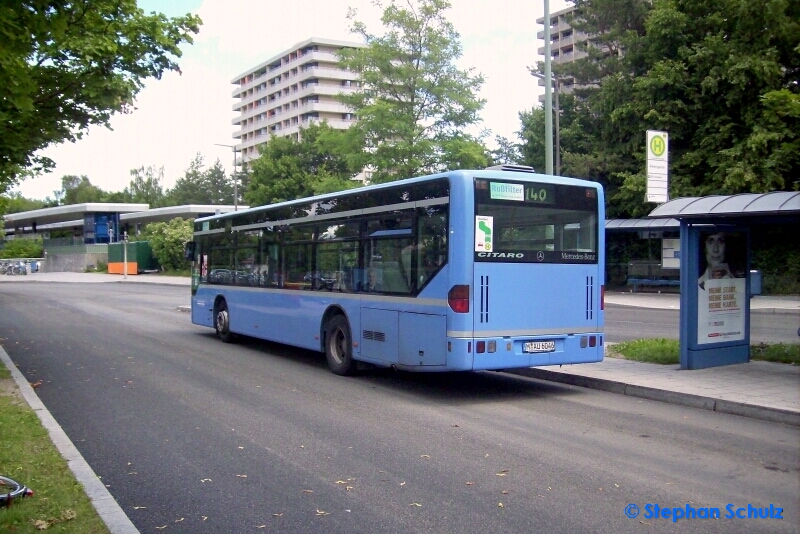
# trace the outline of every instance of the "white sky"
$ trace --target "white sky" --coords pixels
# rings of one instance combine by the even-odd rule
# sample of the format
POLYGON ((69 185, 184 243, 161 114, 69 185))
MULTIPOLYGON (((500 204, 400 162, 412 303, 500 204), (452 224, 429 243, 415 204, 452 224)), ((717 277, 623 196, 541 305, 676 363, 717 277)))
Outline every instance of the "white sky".
MULTIPOLYGON (((92 127, 82 140, 50 147, 41 153, 57 162, 54 172, 25 180, 15 189, 28 198, 43 199, 61 188, 61 177, 65 175, 86 175, 93 184, 107 191, 120 191, 130 183, 132 169, 151 166, 164 168, 164 188, 170 188, 182 175, 198 152, 209 166, 218 158, 228 173, 233 161, 232 149, 214 144, 234 145, 232 121, 235 117, 232 78, 299 42, 311 37, 357 41, 359 36, 349 33, 348 7, 354 7, 370 33, 381 34, 380 11, 368 0, 310 0, 278 2, 274 0, 138 0, 139 6, 147 12, 158 11, 172 17, 192 11, 204 20, 193 45, 185 45, 179 63, 183 75, 168 73, 160 80, 150 80, 139 94, 133 114, 116 116, 110 121, 113 131, 103 127, 92 127)), ((544 43, 536 38, 538 17, 543 16, 543 0, 451 0, 453 7, 445 14, 461 35, 463 53, 459 68, 473 68, 484 75, 485 82, 478 96, 488 100, 481 114, 481 127, 490 130, 490 140, 497 134, 516 140, 515 132, 519 130, 518 113, 538 105, 538 95, 544 91, 526 69, 542 59, 536 51, 544 43)), ((550 13, 566 8, 566 0, 551 0, 550 13)))

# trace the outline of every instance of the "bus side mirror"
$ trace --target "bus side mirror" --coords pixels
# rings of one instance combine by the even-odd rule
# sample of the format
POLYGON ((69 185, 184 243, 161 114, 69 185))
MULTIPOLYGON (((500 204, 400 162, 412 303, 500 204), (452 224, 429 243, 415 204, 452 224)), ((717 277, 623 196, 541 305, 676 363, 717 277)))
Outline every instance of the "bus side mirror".
POLYGON ((185 246, 184 255, 184 259, 191 262, 195 261, 195 242, 187 242, 185 246))

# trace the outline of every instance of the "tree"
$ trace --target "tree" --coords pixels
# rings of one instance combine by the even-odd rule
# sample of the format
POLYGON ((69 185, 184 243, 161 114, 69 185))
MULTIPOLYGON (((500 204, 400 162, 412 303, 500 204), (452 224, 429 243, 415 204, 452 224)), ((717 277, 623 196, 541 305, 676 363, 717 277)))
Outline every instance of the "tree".
POLYGON ((357 174, 359 167, 354 168, 353 164, 358 158, 349 162, 347 155, 352 140, 346 132, 336 130, 324 123, 312 124, 307 128, 301 128, 299 140, 288 137, 272 137, 268 143, 262 147, 260 157, 250 162, 249 183, 243 199, 251 206, 256 206, 307 197, 316 194, 344 190, 359 184, 351 179, 357 174))
POLYGON ((0 247, 2 244, 2 239, 4 235, 4 220, 2 215, 7 214, 19 213, 58 205, 48 198, 42 202, 42 200, 28 199, 24 197, 18 192, 14 192, 5 196, 0 194, 0 247))
POLYGON ((135 203, 142 203, 149 204, 150 208, 160 207, 164 204, 163 179, 164 169, 162 167, 157 170, 154 166, 149 166, 131 170, 130 173, 133 179, 123 192, 127 201, 135 203))
POLYGON ((523 163, 541 171, 545 168, 545 114, 542 106, 528 111, 519 112, 519 117, 521 124, 521 129, 517 133, 522 142, 520 148, 523 163))
POLYGON ((234 203, 234 189, 232 179, 226 176, 219 160, 209 169, 203 169, 203 156, 197 154, 182 178, 178 179, 173 188, 167 191, 165 201, 166 205, 183 205, 192 204, 215 205, 229 205, 234 203))
MULTIPOLYGON (((18 192, 14 192, 4 196, 0 196, 0 214, 9 214, 25 212, 52 206, 52 202, 25 198, 18 192)), ((1 216, 0 221, 2 221, 1 216)))
POLYGON ((521 152, 522 146, 518 143, 516 143, 503 136, 495 136, 495 141, 498 145, 496 149, 491 150, 489 155, 492 165, 515 164, 521 164, 523 157, 521 152))
POLYGON ((365 162, 372 169, 372 181, 381 182, 443 170, 455 163, 461 164, 467 143, 471 144, 468 161, 474 162, 479 142, 463 133, 465 129, 479 121, 478 113, 486 102, 475 95, 483 83, 483 76, 473 74, 473 69, 460 70, 454 65, 462 52, 458 34, 443 13, 451 6, 447 0, 419 0, 402 8, 396 0, 390 0, 383 11, 382 21, 386 31, 382 37, 369 33, 363 23, 354 20, 357 13, 351 10, 347 17, 354 22, 350 30, 364 39, 367 47, 344 49, 339 52, 342 65, 359 75, 362 90, 340 96, 341 101, 354 110, 358 120, 350 129, 361 139, 365 148, 365 162))
POLYGON ((96 202, 104 202, 107 194, 100 188, 91 184, 87 176, 83 176, 79 177, 75 176, 64 176, 62 179, 62 190, 63 196, 61 196, 63 204, 67 205, 96 202))
POLYGON ((166 222, 149 223, 138 240, 148 240, 154 256, 164 270, 179 270, 187 268, 190 264, 184 257, 184 248, 186 243, 192 240, 193 232, 193 219, 185 220, 179 217, 166 222))
POLYGON ((462 169, 482 169, 486 167, 491 159, 491 155, 488 149, 477 139, 471 136, 464 134, 453 134, 455 135, 441 140, 441 152, 438 163, 440 168, 437 170, 462 169))
POLYGON ((640 124, 670 131, 671 172, 683 192, 695 195, 718 193, 764 192, 791 188, 800 166, 800 4, 783 0, 769 0, 758 3, 706 0, 702 2, 658 3, 648 17, 645 34, 634 41, 636 54, 631 54, 630 63, 646 65, 647 72, 632 82, 632 100, 620 107, 619 114, 640 117, 640 124))
POLYGON ((174 58, 181 56, 180 44, 192 42, 191 34, 198 32, 201 20, 192 14, 170 19, 161 14, 145 15, 134 0, 19 0, 0 9, 0 151, 0 194, 25 175, 52 169, 53 162, 34 153, 52 144, 79 139, 91 124, 107 125, 113 113, 131 112, 134 100, 148 78, 160 78, 165 71, 180 71, 174 58))
POLYGON ((561 129, 572 135, 562 159, 570 175, 598 180, 606 187, 609 217, 641 216, 655 207, 644 202, 646 129, 664 130, 670 133, 670 197, 767 191, 793 188, 792 181, 800 169, 800 40, 800 3, 779 0, 748 4, 735 0, 669 0, 636 3, 628 0, 578 0, 581 20, 572 23, 588 34, 598 35, 589 58, 553 68, 557 74, 573 76, 590 87, 575 90, 575 113, 570 117, 561 116, 561 129))
MULTIPOLYGON (((576 101, 575 96, 568 94, 562 94, 559 98, 559 113, 560 121, 558 134, 561 158, 561 175, 584 177, 595 176, 584 169, 576 168, 574 158, 570 161, 570 155, 574 153, 581 153, 586 145, 585 140, 587 134, 582 125, 577 119, 575 107, 576 101)), ((518 146, 520 157, 518 161, 535 169, 544 171, 545 167, 545 115, 543 107, 539 106, 519 113, 521 127, 517 134, 521 142, 518 146)))

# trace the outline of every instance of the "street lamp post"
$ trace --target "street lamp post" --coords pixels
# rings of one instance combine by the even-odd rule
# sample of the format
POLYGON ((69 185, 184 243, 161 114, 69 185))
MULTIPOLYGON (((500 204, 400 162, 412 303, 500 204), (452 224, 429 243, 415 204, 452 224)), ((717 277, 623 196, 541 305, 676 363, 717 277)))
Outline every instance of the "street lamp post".
POLYGON ((549 0, 544 0, 544 35, 545 47, 544 54, 545 58, 544 65, 545 69, 544 76, 547 81, 545 84, 545 128, 546 156, 545 161, 547 174, 553 174, 553 149, 552 126, 552 113, 551 76, 551 26, 549 4, 549 0))
POLYGON ((213 145, 218 146, 232 148, 234 153, 233 173, 234 197, 234 211, 238 211, 238 189, 237 156, 238 149, 237 149, 236 145, 218 144, 213 145))
MULTIPOLYGON (((551 73, 552 85, 554 89, 554 101, 553 110, 555 113, 555 175, 560 175, 561 160, 560 157, 560 136, 559 119, 560 113, 559 102, 560 82, 559 78, 551 73)), ((531 69, 531 74, 535 77, 544 81, 546 76, 532 70, 531 69)), ((552 137, 548 137, 550 144, 549 146, 552 146, 552 137)), ((547 128, 545 134, 547 137, 547 128)), ((545 102, 545 106, 547 106, 547 102, 545 102)), ((546 142, 546 148, 548 145, 546 140, 546 142)))
POLYGON ((126 230, 123 236, 124 243, 123 256, 124 256, 123 261, 124 266, 123 271, 124 276, 123 279, 127 281, 128 271, 128 235, 126 230))

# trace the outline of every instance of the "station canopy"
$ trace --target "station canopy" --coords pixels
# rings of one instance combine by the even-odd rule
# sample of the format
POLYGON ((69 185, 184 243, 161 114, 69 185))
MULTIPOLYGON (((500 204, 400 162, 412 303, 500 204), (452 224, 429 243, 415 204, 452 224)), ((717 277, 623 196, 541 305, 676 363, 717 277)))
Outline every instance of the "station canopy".
POLYGON ((721 195, 701 197, 688 197, 675 199, 659 206, 649 214, 647 218, 672 218, 680 220, 694 220, 752 218, 772 219, 777 218, 782 221, 797 219, 800 214, 800 192, 791 192, 778 191, 767 193, 758 194, 750 193, 725 196, 721 195))
POLYGON ((153 222, 166 222, 178 217, 185 219, 194 218, 232 212, 238 210, 247 209, 247 206, 221 205, 184 205, 150 209, 146 211, 124 213, 119 216, 122 223, 136 224, 138 223, 145 224, 153 222))
POLYGON ((83 226, 86 216, 93 214, 119 214, 120 223, 143 224, 167 221, 177 217, 186 219, 223 213, 233 212, 238 209, 246 209, 248 206, 218 205, 188 205, 149 209, 149 204, 105 203, 84 203, 46 208, 5 215, 4 220, 7 233, 14 233, 15 229, 30 231, 35 222, 38 231, 47 231, 70 228, 79 228, 83 226))
POLYGON ((606 231, 647 231, 670 230, 677 230, 680 226, 680 222, 676 219, 607 219, 605 225, 606 231))
POLYGON ((5 224, 6 228, 30 228, 35 222, 38 227, 49 224, 70 222, 78 219, 83 220, 87 214, 102 213, 128 213, 145 211, 149 209, 149 204, 107 203, 83 203, 46 208, 4 215, 5 224))

